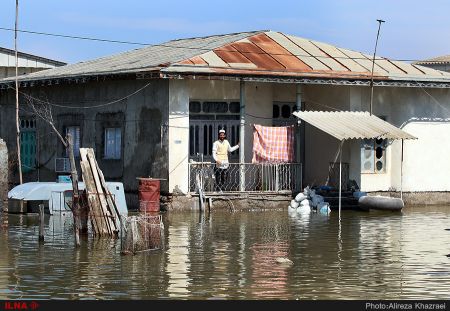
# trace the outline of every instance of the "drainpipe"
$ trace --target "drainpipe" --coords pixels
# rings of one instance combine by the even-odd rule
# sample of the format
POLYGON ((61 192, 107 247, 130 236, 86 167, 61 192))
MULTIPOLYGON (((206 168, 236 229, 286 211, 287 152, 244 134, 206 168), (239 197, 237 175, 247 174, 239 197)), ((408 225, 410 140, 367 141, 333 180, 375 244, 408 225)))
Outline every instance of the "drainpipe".
POLYGON ((245 167, 244 162, 245 164, 245 82, 241 80, 240 83, 240 134, 239 141, 240 145, 239 147, 240 177, 240 191, 245 191, 245 167))
MULTIPOLYGON (((295 160, 297 164, 302 162, 301 161, 301 131, 300 124, 301 122, 299 118, 297 118, 297 127, 295 133, 296 146, 295 155, 295 160)), ((302 109, 302 104, 301 106, 302 98, 302 85, 297 83, 296 88, 296 111, 301 111, 302 109)), ((295 170, 296 174, 296 181, 295 185, 297 189, 294 190, 301 191, 301 187, 302 183, 301 184, 302 179, 303 169, 299 170, 295 170)))

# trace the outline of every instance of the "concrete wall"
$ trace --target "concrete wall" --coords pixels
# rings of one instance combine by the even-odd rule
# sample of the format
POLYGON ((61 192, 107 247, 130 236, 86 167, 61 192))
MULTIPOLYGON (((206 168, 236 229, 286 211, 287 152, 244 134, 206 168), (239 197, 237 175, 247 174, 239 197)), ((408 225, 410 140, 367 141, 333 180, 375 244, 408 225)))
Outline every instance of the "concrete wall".
MULTIPOLYGON (((401 141, 391 141, 386 152, 386 173, 361 174, 361 188, 366 191, 399 191, 402 187, 403 191, 450 191, 450 184, 447 177, 447 173, 450 168, 450 164, 447 160, 450 156, 450 148, 445 140, 450 134, 450 90, 444 89, 402 88, 386 87, 376 87, 374 90, 373 113, 378 116, 386 116, 386 121, 400 128, 417 137, 419 140, 408 140, 404 142, 403 163, 403 182, 401 178, 401 141)), ((369 88, 359 87, 353 87, 351 91, 351 110, 358 110, 358 107, 363 107, 369 100, 369 88)), ((354 143, 351 155, 355 158, 353 170, 356 172, 360 168, 355 164, 360 156, 359 143, 354 143)))
MULTIPOLYGON (((52 103, 67 106, 67 108, 53 106, 52 111, 57 129, 64 134, 66 126, 81 126, 81 147, 89 147, 94 148, 97 160, 107 180, 112 181, 123 181, 127 195, 129 207, 136 207, 138 182, 135 177, 149 177, 166 178, 161 184, 161 192, 168 192, 168 134, 164 125, 168 117, 168 106, 169 82, 165 80, 115 80, 111 81, 93 82, 82 84, 59 85, 22 89, 37 98, 47 100, 52 103), (122 129, 122 155, 120 160, 104 159, 104 129, 108 127, 118 127, 122 129), (132 96, 128 96, 140 88, 144 88, 132 96), (113 104, 107 104, 114 101, 118 101, 113 104), (73 109, 69 107, 83 107, 73 109), (88 108, 93 106, 98 108, 88 108)), ((57 176, 54 170, 55 157, 65 157, 65 151, 62 144, 46 122, 38 119, 37 126, 38 148, 38 169, 28 174, 24 174, 24 181, 55 181, 57 176)), ((3 91, 0 95, 0 135, 4 137, 10 150, 15 150, 15 131, 14 114, 14 93, 3 91)), ((27 105, 25 100, 21 99, 21 104, 25 109, 27 105)), ((19 181, 15 171, 13 183, 19 181)), ((81 180, 81 170, 78 171, 81 180)))
POLYGON ((189 90, 187 80, 169 80, 169 112, 168 127, 169 147, 168 162, 169 176, 169 191, 172 192, 188 193, 188 179, 189 141, 189 90))
POLYGON ((8 169, 8 152, 6 144, 1 138, 0 140, 0 212, 2 211, 4 207, 4 203, 7 199, 8 185, 9 170, 8 169))

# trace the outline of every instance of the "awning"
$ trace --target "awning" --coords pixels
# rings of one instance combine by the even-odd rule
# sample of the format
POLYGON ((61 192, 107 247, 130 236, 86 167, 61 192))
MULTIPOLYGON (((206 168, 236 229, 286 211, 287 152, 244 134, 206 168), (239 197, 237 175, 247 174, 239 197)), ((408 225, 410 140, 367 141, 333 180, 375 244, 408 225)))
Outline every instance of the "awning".
POLYGON ((417 139, 417 138, 387 122, 367 112, 345 111, 297 111, 292 114, 310 124, 340 140, 357 139, 385 138, 390 139, 417 139))

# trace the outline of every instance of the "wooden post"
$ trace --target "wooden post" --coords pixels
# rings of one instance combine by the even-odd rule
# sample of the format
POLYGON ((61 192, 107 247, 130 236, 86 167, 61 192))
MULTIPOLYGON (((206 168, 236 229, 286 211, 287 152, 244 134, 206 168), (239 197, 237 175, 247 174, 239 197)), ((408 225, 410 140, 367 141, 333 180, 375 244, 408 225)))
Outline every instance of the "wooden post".
POLYGON ((79 208, 79 198, 78 181, 78 177, 76 169, 74 154, 73 147, 73 140, 72 136, 69 132, 66 139, 67 139, 69 157, 71 168, 71 175, 73 192, 72 199, 72 209, 74 224, 75 235, 76 241, 76 247, 80 246, 79 233, 80 229, 79 208))
POLYGON ((44 204, 39 204, 39 241, 40 243, 44 242, 44 208, 44 204))

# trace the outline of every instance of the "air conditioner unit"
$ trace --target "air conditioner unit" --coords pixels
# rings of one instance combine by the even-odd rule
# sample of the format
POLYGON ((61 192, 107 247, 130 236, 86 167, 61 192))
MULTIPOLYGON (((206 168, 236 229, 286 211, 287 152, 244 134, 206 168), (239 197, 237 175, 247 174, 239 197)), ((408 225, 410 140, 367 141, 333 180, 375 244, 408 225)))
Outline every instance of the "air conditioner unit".
POLYGON ((70 163, 69 158, 55 158, 55 172, 58 173, 66 173, 71 172, 70 163))

